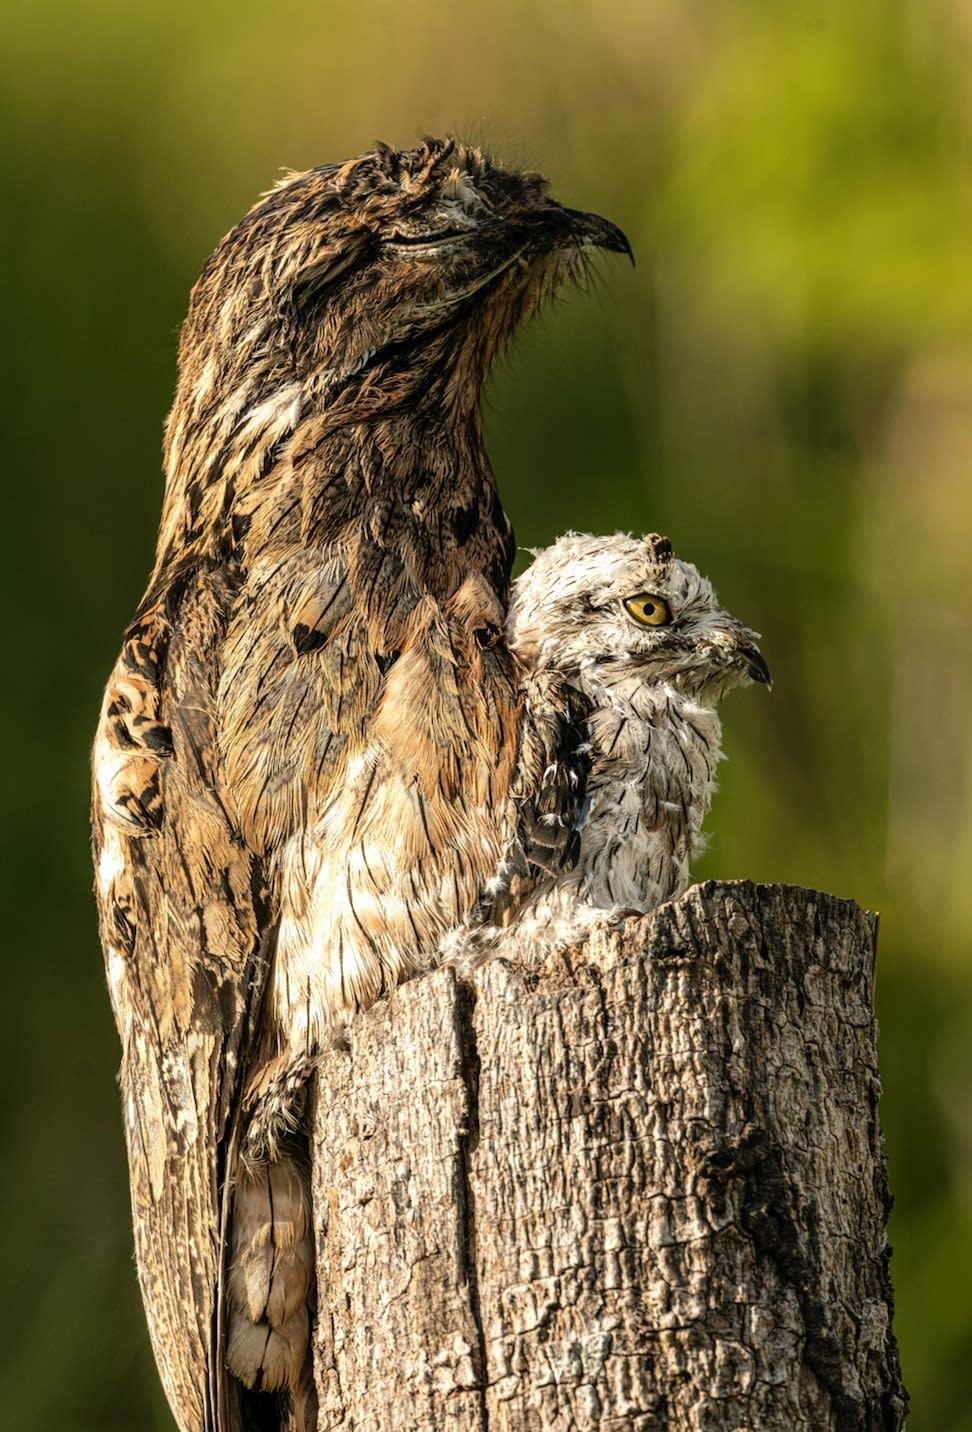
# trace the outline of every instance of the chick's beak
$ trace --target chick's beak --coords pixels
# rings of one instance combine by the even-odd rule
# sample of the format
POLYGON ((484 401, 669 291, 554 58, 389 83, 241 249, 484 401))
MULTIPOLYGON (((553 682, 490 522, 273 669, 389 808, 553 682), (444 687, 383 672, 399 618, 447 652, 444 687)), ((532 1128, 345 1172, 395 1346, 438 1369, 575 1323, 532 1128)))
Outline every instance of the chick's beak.
POLYGON ((744 642, 739 645, 738 658, 741 663, 745 665, 748 677, 755 683, 765 684, 768 689, 772 689, 772 680, 768 666, 761 652, 753 642, 744 642))

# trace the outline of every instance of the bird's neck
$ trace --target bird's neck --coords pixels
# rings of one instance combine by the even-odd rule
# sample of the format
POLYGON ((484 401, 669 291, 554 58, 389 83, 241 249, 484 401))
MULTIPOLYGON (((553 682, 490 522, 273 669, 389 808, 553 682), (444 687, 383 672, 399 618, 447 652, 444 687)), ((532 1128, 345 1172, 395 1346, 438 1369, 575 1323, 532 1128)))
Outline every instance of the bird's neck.
POLYGON ((439 374, 434 392, 393 373, 377 371, 333 390, 322 373, 277 382, 269 393, 244 382, 209 410, 201 382, 187 400, 181 392, 166 428, 167 483, 156 572, 157 578, 177 553, 182 561, 188 552, 209 561, 235 551, 251 562, 271 548, 326 545, 365 533, 370 541, 405 545, 417 558, 420 579, 424 559, 477 568, 504 597, 513 555, 513 535, 500 506, 481 431, 478 385, 454 385, 447 402, 439 374))
POLYGON ((615 904, 645 909, 682 892, 688 884, 691 860, 702 846, 701 827, 715 788, 715 770, 721 755, 721 728, 716 711, 670 686, 633 683, 629 690, 602 691, 590 717, 591 767, 588 783, 589 812, 582 839, 582 860, 576 875, 587 899, 601 907, 615 904))
POLYGON ((583 688, 591 703, 592 760, 595 767, 643 786, 646 794, 667 801, 677 796, 688 805, 696 806, 698 824, 709 804, 715 768, 721 759, 722 727, 715 707, 665 681, 648 684, 636 675, 629 675, 605 684, 596 679, 584 681, 583 688))

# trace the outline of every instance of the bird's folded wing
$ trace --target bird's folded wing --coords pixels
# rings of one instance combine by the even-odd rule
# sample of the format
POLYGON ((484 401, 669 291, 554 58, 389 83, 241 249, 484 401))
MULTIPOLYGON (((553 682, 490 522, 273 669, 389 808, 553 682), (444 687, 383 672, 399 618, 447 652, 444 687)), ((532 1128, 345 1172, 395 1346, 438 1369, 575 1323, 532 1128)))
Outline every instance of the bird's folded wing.
POLYGON ((217 573, 183 574, 145 602, 126 638, 108 686, 95 751, 94 841, 102 926, 111 991, 123 1043, 121 1083, 130 1162, 133 1215, 140 1275, 154 1349, 171 1404, 184 1427, 230 1429, 236 1424, 225 1402, 223 1359, 213 1348, 218 1339, 216 1299, 227 1134, 238 1102, 242 1073, 268 965, 266 892, 261 862, 241 841, 231 795, 221 783, 215 729, 215 679, 227 598, 217 573))
POLYGON ((526 677, 518 764, 511 789, 516 813, 515 833, 497 875, 489 881, 469 925, 509 926, 528 901, 576 864, 590 760, 586 726, 588 702, 556 673, 543 672, 526 677))

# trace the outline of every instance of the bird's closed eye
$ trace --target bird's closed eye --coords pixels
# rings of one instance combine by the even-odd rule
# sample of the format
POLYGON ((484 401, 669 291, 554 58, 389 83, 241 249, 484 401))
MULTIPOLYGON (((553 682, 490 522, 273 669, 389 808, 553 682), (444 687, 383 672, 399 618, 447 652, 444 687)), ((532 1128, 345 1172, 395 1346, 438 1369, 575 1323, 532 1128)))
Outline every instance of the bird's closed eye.
POLYGON ((671 611, 667 602, 658 595, 642 593, 624 600, 623 605, 628 614, 639 624, 653 626, 669 625, 672 619, 671 611))
POLYGON ((468 236, 467 232, 447 229, 436 232, 411 234, 403 234, 395 231, 389 235, 386 242, 394 246, 423 246, 446 242, 468 236))

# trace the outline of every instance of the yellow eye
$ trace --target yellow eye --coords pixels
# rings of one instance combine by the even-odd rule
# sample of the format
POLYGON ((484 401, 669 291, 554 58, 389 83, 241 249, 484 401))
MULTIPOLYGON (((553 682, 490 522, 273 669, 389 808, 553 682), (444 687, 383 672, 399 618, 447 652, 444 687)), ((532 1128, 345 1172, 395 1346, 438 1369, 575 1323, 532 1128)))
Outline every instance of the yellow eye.
POLYGON ((671 611, 666 601, 657 595, 642 593, 624 600, 623 604, 625 609, 632 618, 640 624, 652 626, 661 626, 671 623, 671 611))

